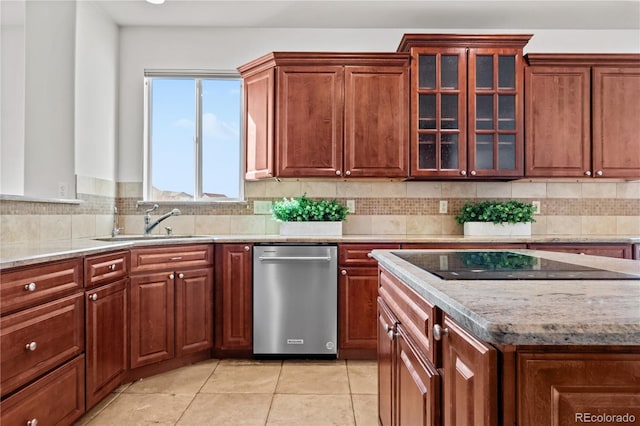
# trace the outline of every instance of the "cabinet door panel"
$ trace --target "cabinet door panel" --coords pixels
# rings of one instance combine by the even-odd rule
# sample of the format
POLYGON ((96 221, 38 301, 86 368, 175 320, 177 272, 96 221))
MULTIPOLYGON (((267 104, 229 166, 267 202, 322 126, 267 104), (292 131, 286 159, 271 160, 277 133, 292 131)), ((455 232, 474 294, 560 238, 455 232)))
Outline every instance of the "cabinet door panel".
POLYGON ((339 325, 339 349, 367 349, 376 350, 377 331, 376 321, 377 313, 376 299, 378 286, 378 268, 361 268, 341 268, 341 274, 339 280, 339 297, 338 301, 339 325))
POLYGON ((397 400, 398 406, 398 425, 415 425, 434 426, 440 424, 439 374, 428 362, 421 360, 415 349, 404 336, 400 325, 398 341, 399 350, 397 363, 398 369, 398 396, 397 400))
POLYGON ((213 317, 213 272, 211 268, 205 268, 177 273, 175 286, 176 320, 175 338, 176 342, 176 357, 211 348, 213 344, 213 317))
POLYGON ((395 423, 394 419, 395 413, 394 406, 394 402, 396 395, 394 383, 395 379, 396 340, 393 334, 394 333, 397 322, 388 309, 382 298, 378 297, 377 301, 378 309, 378 329, 377 333, 378 355, 378 405, 379 421, 382 426, 391 426, 395 423), (390 330, 392 334, 389 335, 390 330))
POLYGON ((173 358, 174 350, 174 274, 169 272, 131 277, 130 311, 131 369, 142 366, 173 358))
POLYGON ((496 350, 478 341, 445 315, 444 326, 449 331, 443 339, 443 424, 449 426, 469 426, 494 425, 498 423, 497 410, 497 357, 496 350))
POLYGON ((407 96, 409 81, 408 67, 350 67, 345 67, 345 108, 344 175, 353 176, 408 177, 409 130, 407 123, 409 116, 407 96))
POLYGON ((343 118, 343 89, 344 71, 342 66, 328 66, 306 67, 283 66, 278 68, 277 81, 277 92, 278 106, 276 112, 277 127, 276 131, 278 144, 276 166, 280 177, 335 176, 341 173, 342 162, 343 118))
POLYGON ((526 176, 584 176, 587 172, 591 173, 590 67, 555 67, 531 66, 526 69, 525 80, 525 114, 526 163, 525 172, 526 176))
POLYGON ((593 155, 594 173, 596 177, 640 177, 640 119, 640 68, 617 68, 593 67, 593 155))
POLYGON ((124 279, 87 292, 85 297, 86 311, 86 406, 88 410, 109 393, 119 386, 127 370, 127 310, 126 289, 128 280, 124 279))
POLYGON ((273 150, 274 144, 273 135, 274 97, 274 84, 275 76, 274 69, 269 69, 244 79, 245 122, 246 152, 246 179, 256 179, 273 176, 274 170, 274 155, 273 150))

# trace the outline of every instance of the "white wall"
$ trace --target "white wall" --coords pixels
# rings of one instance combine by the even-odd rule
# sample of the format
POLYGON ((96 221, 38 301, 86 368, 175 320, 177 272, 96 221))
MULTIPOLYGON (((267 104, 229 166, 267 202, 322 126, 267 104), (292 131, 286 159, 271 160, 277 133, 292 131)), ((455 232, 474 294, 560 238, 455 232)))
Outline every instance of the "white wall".
POLYGON ((120 30, 120 76, 118 178, 119 182, 141 182, 143 173, 143 74, 145 69, 201 69, 234 70, 239 66, 271 51, 395 51, 403 34, 412 32, 447 33, 509 33, 534 34, 524 52, 569 52, 580 53, 601 52, 640 53, 640 30, 514 30, 510 31, 413 29, 271 29, 240 28, 236 29, 125 27, 120 30))
POLYGON ((25 77, 25 31, 24 27, 25 15, 25 3, 16 1, 0 3, 1 32, 0 37, 0 63, 1 81, 0 85, 1 101, 0 172, 0 193, 5 194, 20 195, 24 194, 24 139, 25 77))
POLYGON ((77 2, 76 37, 75 92, 75 171, 78 176, 98 178, 114 181, 117 167, 115 162, 117 137, 118 49, 119 30, 112 20, 93 4, 88 2, 77 2))

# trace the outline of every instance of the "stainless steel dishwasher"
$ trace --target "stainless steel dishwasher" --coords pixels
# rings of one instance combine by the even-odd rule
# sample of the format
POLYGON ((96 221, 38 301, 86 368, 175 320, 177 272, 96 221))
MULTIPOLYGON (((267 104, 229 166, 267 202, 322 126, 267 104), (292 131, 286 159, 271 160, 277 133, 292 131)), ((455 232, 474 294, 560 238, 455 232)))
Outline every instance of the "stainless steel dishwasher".
POLYGON ((254 355, 337 355, 337 246, 328 244, 293 245, 285 244, 254 246, 253 269, 253 337, 254 355))

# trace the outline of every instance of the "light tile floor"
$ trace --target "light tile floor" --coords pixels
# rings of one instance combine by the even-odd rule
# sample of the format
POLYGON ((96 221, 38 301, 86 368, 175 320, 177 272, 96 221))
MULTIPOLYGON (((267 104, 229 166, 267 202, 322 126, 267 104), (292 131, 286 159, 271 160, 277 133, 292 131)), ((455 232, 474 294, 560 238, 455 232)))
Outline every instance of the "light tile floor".
POLYGON ((310 361, 296 360, 274 361, 242 360, 208 360, 122 386, 86 414, 76 425, 96 426, 165 425, 177 426, 196 425, 214 425, 237 426, 243 425, 342 426, 377 426, 377 367, 375 361, 310 361))

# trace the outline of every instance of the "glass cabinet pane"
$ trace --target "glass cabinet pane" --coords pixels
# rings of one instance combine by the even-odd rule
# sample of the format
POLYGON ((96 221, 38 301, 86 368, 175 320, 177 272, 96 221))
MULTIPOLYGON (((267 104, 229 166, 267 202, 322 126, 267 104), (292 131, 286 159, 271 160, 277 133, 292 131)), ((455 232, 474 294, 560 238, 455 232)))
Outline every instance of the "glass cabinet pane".
POLYGON ((498 169, 506 170, 507 169, 511 170, 515 168, 515 143, 516 143, 514 134, 499 134, 498 137, 498 169))
POLYGON ((498 128, 501 130, 515 130, 515 95, 498 95, 498 111, 499 119, 498 128))
POLYGON ((493 78, 494 74, 493 65, 493 55, 478 55, 476 58, 476 87, 482 89, 493 89, 493 78))
POLYGON ((493 95, 476 95, 476 128, 480 130, 490 130, 494 128, 493 101, 493 95))
POLYGON ((441 85, 443 89, 458 89, 458 55, 443 55, 441 59, 441 85))
POLYGON ((498 87, 503 89, 506 88, 511 89, 515 89, 515 56, 511 55, 507 56, 500 55, 498 59, 498 87))
POLYGON ((419 136, 419 146, 418 169, 436 169, 436 135, 432 133, 420 133, 419 136))
POLYGON ((479 169, 493 169, 493 159, 494 149, 493 138, 493 134, 478 134, 476 137, 476 167, 479 169))
POLYGON ((458 158, 458 134, 441 134, 441 169, 459 169, 458 158))
POLYGON ((419 94, 419 129, 436 129, 436 96, 429 94, 419 94))
POLYGON ((434 89, 436 86, 436 55, 419 55, 419 88, 425 88, 434 89))
POLYGON ((441 129, 458 129, 458 95, 441 95, 441 129))

